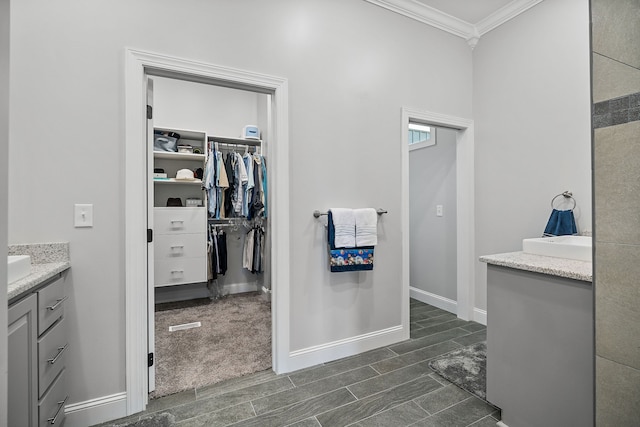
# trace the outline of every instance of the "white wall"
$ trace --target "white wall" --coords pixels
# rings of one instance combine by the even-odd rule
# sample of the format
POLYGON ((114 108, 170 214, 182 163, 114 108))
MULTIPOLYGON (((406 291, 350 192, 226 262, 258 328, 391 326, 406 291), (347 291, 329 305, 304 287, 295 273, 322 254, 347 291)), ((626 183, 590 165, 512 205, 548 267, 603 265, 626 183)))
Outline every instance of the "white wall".
POLYGON ((80 402, 124 391, 124 383, 124 174, 124 47, 127 46, 289 78, 291 186, 291 269, 290 352, 396 326, 401 323, 400 130, 402 105, 459 117, 471 117, 472 101, 471 53, 464 40, 359 0, 198 1, 117 1, 105 2, 24 0, 14 3, 12 14, 12 108, 9 195, 10 243, 67 240, 71 241, 71 298, 69 306, 69 370, 70 403, 80 402), (382 207, 390 211, 380 221, 376 264, 374 272, 331 274, 327 271, 323 222, 313 218, 312 211, 333 206, 382 207), (73 203, 94 203, 94 228, 72 228, 73 203), (430 55, 414 55, 425 50, 430 55))
MULTIPOLYGON (((474 80, 473 86, 476 153, 476 256, 521 250, 522 238, 541 236, 551 211, 550 202, 554 196, 566 190, 572 191, 577 202, 576 216, 579 231, 591 230, 591 155, 589 25, 589 3, 581 0, 554 0, 541 3, 482 37, 473 54, 474 80)), ((476 262, 476 308, 486 309, 486 265, 476 262)))
MULTIPOLYGON (((184 129, 204 131, 209 135, 240 137, 243 126, 250 124, 257 124, 258 116, 259 97, 257 93, 236 89, 161 77, 152 76, 154 83, 154 126, 165 127, 178 127, 184 129)), ((264 103, 264 94, 259 99, 264 103)))
MULTIPOLYGON (((0 172, 0 260, 4 259, 7 254, 8 192, 7 178, 8 174, 9 111, 9 69, 10 9, 9 0, 0 0, 0 172)), ((0 344, 0 393, 0 425, 6 425, 7 419, 7 335, 8 320, 7 315, 7 291, 6 280, 7 276, 6 265, 2 262, 0 266, 0 344)))
POLYGON ((457 299, 456 197, 456 130, 440 128, 437 131, 437 145, 410 151, 409 156, 410 240, 410 286, 453 301, 457 299), (436 217, 436 205, 443 205, 443 217, 436 217))

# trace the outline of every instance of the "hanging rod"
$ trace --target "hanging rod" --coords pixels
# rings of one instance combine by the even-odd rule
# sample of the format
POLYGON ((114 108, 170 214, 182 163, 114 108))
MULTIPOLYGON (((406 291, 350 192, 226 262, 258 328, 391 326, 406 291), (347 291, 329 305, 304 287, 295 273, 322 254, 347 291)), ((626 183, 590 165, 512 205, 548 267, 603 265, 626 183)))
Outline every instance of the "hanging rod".
POLYGON ((243 144, 237 143, 239 144, 220 142, 214 141, 214 147, 216 147, 223 146, 234 150, 238 148, 245 148, 243 149, 248 150, 253 147, 254 151, 256 151, 260 150, 260 146, 256 145, 243 144))
MULTIPOLYGON (((313 213, 313 215, 315 218, 319 218, 321 216, 328 215, 328 212, 320 212, 319 210, 315 210, 313 213)), ((388 211, 381 208, 378 208, 376 211, 378 215, 380 215, 388 213, 388 211)))

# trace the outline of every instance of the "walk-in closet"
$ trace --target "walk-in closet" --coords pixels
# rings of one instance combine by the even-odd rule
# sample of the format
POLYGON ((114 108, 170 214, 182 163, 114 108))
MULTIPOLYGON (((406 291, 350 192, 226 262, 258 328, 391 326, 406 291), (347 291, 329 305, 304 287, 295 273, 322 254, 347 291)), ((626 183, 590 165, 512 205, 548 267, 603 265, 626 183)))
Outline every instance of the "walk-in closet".
POLYGON ((150 397, 154 398, 192 389, 205 390, 208 385, 272 368, 269 189, 270 95, 237 88, 167 77, 151 76, 149 95, 149 161, 147 167, 149 179, 149 222, 153 225, 150 234, 153 244, 149 251, 149 275, 154 284, 149 306, 154 326, 149 335, 153 366, 149 373, 150 397))

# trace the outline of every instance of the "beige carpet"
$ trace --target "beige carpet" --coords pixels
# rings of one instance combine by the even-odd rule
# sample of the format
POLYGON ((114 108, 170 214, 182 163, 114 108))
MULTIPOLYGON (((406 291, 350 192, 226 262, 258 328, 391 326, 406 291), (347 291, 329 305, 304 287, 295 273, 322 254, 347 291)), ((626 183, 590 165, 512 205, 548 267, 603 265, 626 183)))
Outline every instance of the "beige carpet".
POLYGON ((252 293, 226 297, 212 303, 208 299, 195 302, 165 304, 161 307, 157 307, 155 317, 155 343, 156 389, 150 396, 155 398, 219 382, 228 379, 271 368, 271 316, 270 303, 264 301, 258 293, 252 293), (169 326, 183 324, 200 321, 202 326, 196 328, 169 332, 169 326))

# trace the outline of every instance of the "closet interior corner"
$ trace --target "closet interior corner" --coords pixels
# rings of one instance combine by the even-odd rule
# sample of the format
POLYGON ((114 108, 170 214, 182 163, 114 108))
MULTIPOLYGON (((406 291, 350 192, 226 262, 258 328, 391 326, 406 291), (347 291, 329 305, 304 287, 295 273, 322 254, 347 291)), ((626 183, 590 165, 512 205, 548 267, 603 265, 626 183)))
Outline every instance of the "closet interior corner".
MULTIPOLYGON (((238 89, 165 77, 153 77, 153 147, 149 147, 153 162, 146 167, 150 178, 150 224, 153 231, 152 255, 148 261, 152 263, 153 281, 149 307, 155 307, 155 325, 166 327, 166 321, 182 324, 170 325, 171 333, 155 329, 155 349, 157 366, 155 374, 156 397, 184 390, 187 385, 175 385, 183 379, 174 377, 176 371, 184 370, 185 384, 194 384, 188 373, 192 366, 165 366, 182 358, 168 353, 185 350, 185 346, 212 346, 203 353, 214 352, 230 366, 223 370, 226 374, 198 379, 200 387, 227 379, 229 375, 242 375, 271 367, 270 280, 269 192, 268 146, 270 131, 270 95, 238 89), (259 335, 254 341, 262 348, 247 351, 266 355, 263 361, 255 366, 243 361, 242 355, 231 356, 237 349, 232 339, 234 335, 246 337, 249 332, 240 329, 252 327, 252 322, 261 322, 259 335), (246 312, 246 322, 238 321, 230 325, 214 317, 217 311, 224 312, 226 304, 232 304, 241 317, 246 312), (201 332, 178 327, 186 324, 202 324, 201 332), (169 309, 176 320, 159 319, 169 309), (186 345, 183 341, 187 334, 194 334, 186 345), (161 378, 169 371, 172 378, 161 378), (207 333, 203 338, 195 333, 207 333), (228 350, 228 356, 218 352, 228 350)), ((195 360, 196 364, 208 362, 195 360)))

